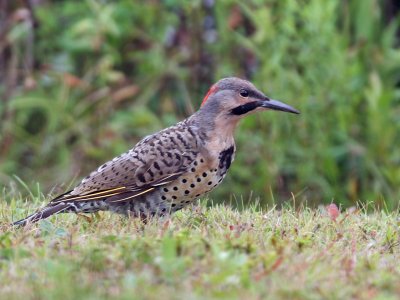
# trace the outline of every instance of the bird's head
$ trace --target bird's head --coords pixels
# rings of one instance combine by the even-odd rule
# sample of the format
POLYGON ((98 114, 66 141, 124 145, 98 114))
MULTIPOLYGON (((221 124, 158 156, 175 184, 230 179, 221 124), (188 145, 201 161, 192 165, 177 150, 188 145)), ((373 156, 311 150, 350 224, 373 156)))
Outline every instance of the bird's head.
POLYGON ((253 84, 245 80, 233 77, 229 77, 220 80, 212 86, 204 98, 200 110, 212 112, 218 116, 234 120, 237 120, 247 115, 257 111, 270 110, 275 110, 297 114, 299 114, 299 111, 288 105, 279 101, 271 99, 258 90, 253 84))

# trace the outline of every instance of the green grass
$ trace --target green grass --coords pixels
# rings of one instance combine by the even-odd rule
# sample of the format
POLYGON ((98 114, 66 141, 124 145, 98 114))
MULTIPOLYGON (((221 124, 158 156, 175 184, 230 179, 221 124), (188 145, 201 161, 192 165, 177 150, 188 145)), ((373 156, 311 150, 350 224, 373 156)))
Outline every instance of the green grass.
POLYGON ((74 215, 59 215, 32 226, 20 229, 9 227, 9 222, 23 216, 42 203, 43 199, 38 199, 33 203, 20 200, 1 201, 0 246, 0 299, 11 299, 208 299, 212 298, 235 299, 398 299, 400 295, 400 249, 399 214, 377 211, 367 214, 365 208, 343 211, 335 222, 331 219, 324 208, 315 209, 286 207, 281 210, 273 209, 263 211, 255 206, 239 211, 227 205, 219 205, 209 208, 201 204, 176 213, 171 219, 154 219, 145 225, 138 220, 128 219, 106 213, 86 218, 74 215))

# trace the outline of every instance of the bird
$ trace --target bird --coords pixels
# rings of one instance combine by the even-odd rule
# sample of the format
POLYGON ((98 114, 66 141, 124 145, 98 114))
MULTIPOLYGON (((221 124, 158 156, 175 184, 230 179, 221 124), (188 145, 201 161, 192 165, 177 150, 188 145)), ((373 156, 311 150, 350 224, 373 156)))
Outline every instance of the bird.
POLYGON ((235 77, 228 77, 220 80, 211 87, 203 99, 200 107, 194 114, 172 126, 144 138, 128 151, 103 164, 85 178, 73 189, 51 200, 47 205, 23 219, 13 223, 13 225, 24 226, 59 213, 92 213, 100 211, 109 211, 127 216, 145 220, 153 216, 167 216, 190 204, 215 188, 223 181, 234 159, 236 148, 234 138, 234 132, 240 120, 247 116, 256 112, 270 110, 299 114, 298 110, 280 101, 271 99, 259 90, 249 81, 235 77))

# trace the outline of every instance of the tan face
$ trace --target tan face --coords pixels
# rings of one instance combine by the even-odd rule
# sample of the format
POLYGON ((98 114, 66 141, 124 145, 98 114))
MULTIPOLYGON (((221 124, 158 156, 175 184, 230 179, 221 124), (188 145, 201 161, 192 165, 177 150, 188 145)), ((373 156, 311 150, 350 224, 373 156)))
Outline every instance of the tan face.
POLYGON ((202 106, 205 109, 217 109, 222 114, 234 117, 241 117, 257 111, 266 110, 278 110, 298 114, 299 112, 295 109, 279 101, 270 99, 249 82, 238 78, 225 78, 216 83, 209 91, 203 101, 202 106))

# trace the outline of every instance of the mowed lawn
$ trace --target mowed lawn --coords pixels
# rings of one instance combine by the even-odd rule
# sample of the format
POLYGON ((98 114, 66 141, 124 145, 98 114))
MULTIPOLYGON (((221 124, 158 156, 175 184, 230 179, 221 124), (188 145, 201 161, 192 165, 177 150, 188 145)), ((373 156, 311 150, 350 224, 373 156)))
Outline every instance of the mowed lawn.
POLYGON ((72 215, 60 215, 25 228, 11 228, 8 223, 33 211, 33 205, 20 200, 14 200, 8 203, 3 200, 1 204, 0 245, 0 299, 254 299, 400 299, 400 245, 399 214, 377 211, 367 214, 364 209, 343 210, 337 218, 326 209, 290 208, 263 210, 254 207, 239 211, 226 204, 207 208, 204 203, 184 210, 167 219, 154 219, 145 224, 138 220, 127 219, 107 213, 87 217, 72 215))

